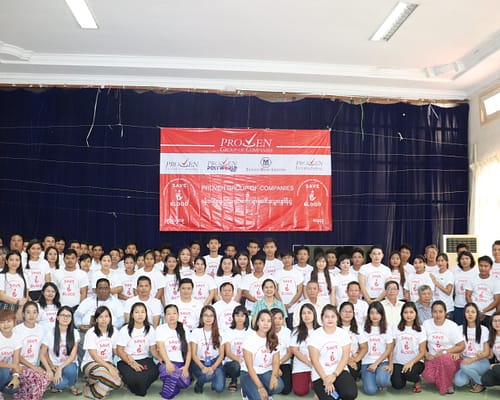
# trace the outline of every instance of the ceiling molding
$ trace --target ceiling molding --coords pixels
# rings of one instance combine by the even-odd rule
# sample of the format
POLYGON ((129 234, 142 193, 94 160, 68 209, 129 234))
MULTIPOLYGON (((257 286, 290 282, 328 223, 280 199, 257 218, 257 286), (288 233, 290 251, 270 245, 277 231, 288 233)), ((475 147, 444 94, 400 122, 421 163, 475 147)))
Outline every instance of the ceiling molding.
MULTIPOLYGON (((0 41, 0 64, 4 61, 3 55, 11 56, 23 61, 29 61, 34 52, 29 50, 27 50, 17 46, 0 41)), ((7 60, 9 59, 4 59, 7 60)))
POLYGON ((373 97, 387 97, 397 99, 418 100, 422 99, 435 100, 462 100, 467 99, 467 92, 460 90, 443 90, 427 88, 379 86, 374 85, 302 82, 298 81, 244 80, 213 79, 172 77, 155 77, 123 75, 52 74, 4 73, 0 78, 0 85, 6 85, 13 86, 20 85, 24 86, 28 85, 39 86, 51 85, 58 86, 83 86, 94 87, 98 86, 107 87, 139 87, 188 90, 190 88, 196 90, 214 90, 224 92, 251 91, 324 96, 349 96, 366 98, 373 97))

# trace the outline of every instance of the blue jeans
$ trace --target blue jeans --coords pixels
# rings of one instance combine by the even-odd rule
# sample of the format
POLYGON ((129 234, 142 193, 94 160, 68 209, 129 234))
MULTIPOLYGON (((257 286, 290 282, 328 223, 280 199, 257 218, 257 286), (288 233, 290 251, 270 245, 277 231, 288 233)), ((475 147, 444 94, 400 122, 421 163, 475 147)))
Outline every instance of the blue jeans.
POLYGON ((231 383, 237 384, 237 379, 240 375, 240 363, 236 361, 232 360, 227 362, 223 365, 223 369, 226 377, 227 376, 231 378, 231 383))
POLYGON ((482 380, 482 376, 489 370, 490 365, 488 359, 483 359, 476 361, 469 364, 461 364, 459 369, 456 373, 454 377, 454 384, 459 387, 466 386, 471 378, 476 384, 481 384, 482 380))
POLYGON ((388 365, 388 361, 383 361, 385 362, 380 363, 375 372, 368 371, 369 364, 361 364, 361 380, 362 378, 364 392, 368 395, 372 395, 376 394, 379 388, 387 388, 390 384, 391 374, 386 370, 382 368, 388 365))
POLYGON ((1 392, 9 394, 13 394, 19 391, 19 388, 13 389, 9 389, 7 386, 12 379, 12 373, 10 369, 4 368, 0 368, 0 394, 1 392))
MULTIPOLYGON (((261 396, 259 395, 257 387, 251 378, 247 371, 241 371, 240 381, 241 381, 242 392, 243 396, 247 396, 249 400, 261 400, 261 396)), ((272 371, 268 371, 264 373, 257 375, 268 394, 268 396, 282 392, 284 388, 284 384, 281 378, 282 377, 278 377, 278 384, 275 389, 271 390, 269 386, 272 373, 272 371)))
POLYGON ((75 384, 77 379, 78 373, 78 369, 76 363, 72 363, 63 368, 62 373, 62 377, 60 382, 54 386, 56 389, 61 390, 65 389, 67 387, 73 387, 75 384))
POLYGON ((197 378, 197 385, 202 386, 207 382, 211 382, 212 391, 213 390, 219 393, 223 392, 225 388, 225 374, 223 370, 222 363, 217 367, 213 374, 209 375, 204 374, 201 370, 196 363, 192 362, 191 365, 193 375, 197 378))

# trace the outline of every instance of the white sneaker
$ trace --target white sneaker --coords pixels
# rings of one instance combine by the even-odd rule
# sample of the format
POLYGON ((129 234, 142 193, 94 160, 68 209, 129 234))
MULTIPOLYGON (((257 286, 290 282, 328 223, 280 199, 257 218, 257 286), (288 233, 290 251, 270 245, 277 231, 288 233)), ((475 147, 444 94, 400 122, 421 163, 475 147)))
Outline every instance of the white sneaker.
MULTIPOLYGON (((248 400, 248 397, 243 395, 243 392, 241 388, 240 393, 241 391, 242 400, 248 400)), ((0 400, 2 400, 1 398, 0 400)))

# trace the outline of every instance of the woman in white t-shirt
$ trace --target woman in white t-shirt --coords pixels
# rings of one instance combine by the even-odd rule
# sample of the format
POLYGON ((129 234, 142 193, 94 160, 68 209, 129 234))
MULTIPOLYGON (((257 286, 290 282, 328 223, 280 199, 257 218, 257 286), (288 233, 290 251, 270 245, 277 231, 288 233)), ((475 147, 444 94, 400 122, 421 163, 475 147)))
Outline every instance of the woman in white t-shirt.
POLYGON ((294 358, 292 370, 292 388, 295 395, 300 396, 304 396, 308 394, 310 390, 312 381, 311 377, 312 363, 309 357, 309 351, 308 347, 310 344, 311 335, 315 329, 320 327, 317 318, 316 309, 312 304, 306 303, 299 309, 300 320, 299 324, 292 334, 290 348, 294 358))
POLYGON ((243 344, 244 364, 242 364, 241 377, 242 395, 250 400, 257 400, 266 399, 276 393, 281 393, 284 387, 283 381, 279 375, 280 360, 279 347, 279 341, 275 331, 273 316, 269 310, 265 309, 258 312, 255 321, 255 331, 249 332, 245 339, 243 344))
POLYGON ((24 305, 22 310, 24 322, 16 326, 13 331, 15 336, 21 340, 22 346, 20 357, 20 362, 22 366, 21 381, 20 391, 14 395, 14 400, 23 400, 27 399, 34 400, 38 400, 42 399, 45 391, 52 381, 47 377, 44 369, 40 367, 40 351, 44 329, 41 325, 37 324, 39 311, 36 303, 29 301, 24 305))
POLYGON ((349 357, 351 345, 349 335, 343 329, 338 327, 338 321, 340 317, 335 307, 328 303, 323 309, 321 314, 322 326, 314 331, 311 335, 309 348, 309 356, 313 366, 312 375, 313 387, 316 395, 321 400, 335 399, 340 397, 344 400, 352 400, 356 398, 358 393, 356 384, 347 367, 347 362, 349 357))
POLYGON ((224 358, 224 345, 219 331, 215 309, 211 305, 206 305, 201 309, 199 321, 199 327, 191 331, 190 340, 192 359, 192 370, 193 374, 197 379, 194 389, 195 393, 203 393, 203 385, 207 382, 211 382, 212 389, 218 393, 223 393, 225 386, 225 375, 222 366, 222 362, 224 358))
POLYGON ((241 366, 244 361, 243 356, 243 342, 248 332, 249 322, 249 317, 248 312, 244 306, 238 305, 233 309, 232 316, 232 322, 228 329, 224 330, 222 334, 223 338, 225 353, 225 359, 223 365, 224 374, 230 378, 230 382, 228 386, 228 391, 233 392, 237 391, 237 380, 241 372, 241 366))
POLYGON ((14 334, 13 330, 16 320, 15 314, 12 310, 4 309, 0 311, 0 396, 4 393, 13 394, 19 391, 20 383, 20 374, 22 371, 19 363, 22 344, 22 341, 14 334))
POLYGON ((490 325, 488 343, 492 351, 494 358, 494 362, 482 377, 482 386, 491 386, 500 385, 500 311, 498 311, 493 314, 490 321, 490 325))
POLYGON ((422 375, 426 382, 431 384, 435 384, 441 395, 454 393, 453 382, 453 377, 459 366, 459 356, 465 347, 464 343, 463 336, 456 324, 445 317, 447 312, 445 303, 441 300, 437 300, 432 305, 432 318, 424 321, 423 326, 426 332, 427 338, 427 350, 425 358, 425 367, 422 375))
POLYGON ((407 381, 414 382, 413 393, 420 393, 422 390, 422 384, 420 376, 424 369, 423 359, 426 352, 426 335, 419 322, 417 310, 415 303, 411 302, 406 302, 401 309, 401 319, 398 325, 393 327, 394 348, 393 357, 394 366, 391 381, 393 387, 399 390, 405 387, 407 381))
POLYGON ((453 321, 454 307, 453 293, 454 287, 454 274, 449 269, 449 263, 447 253, 439 253, 436 259, 437 264, 439 269, 437 273, 431 273, 430 275, 435 287, 433 295, 433 300, 441 300, 446 303, 447 311, 447 318, 453 321))
POLYGON ((159 326, 156 331, 156 335, 157 347, 160 358, 159 369, 159 376, 163 383, 160 395, 166 399, 172 399, 180 393, 180 389, 184 389, 190 386, 190 380, 189 367, 191 360, 191 350, 189 344, 188 334, 185 330, 183 325, 179 320, 179 312, 177 306, 173 304, 168 304, 165 308, 165 323, 159 326))
POLYGON ((166 256, 163 270, 165 286, 164 289, 164 297, 163 301, 165 305, 170 304, 180 298, 180 291, 179 284, 181 279, 180 268, 177 258, 174 254, 170 254, 166 256))
POLYGON ((123 381, 128 387, 131 392, 139 396, 145 396, 148 389, 158 376, 158 370, 157 366, 154 362, 152 356, 158 359, 154 329, 148 320, 146 304, 138 302, 132 305, 128 324, 121 328, 118 336, 116 353, 122 359, 118 362, 117 367, 120 372, 123 381))
POLYGON ((343 302, 340 306, 339 310, 340 318, 337 325, 349 334, 351 345, 349 357, 347 363, 348 369, 351 375, 356 382, 360 377, 361 365, 361 361, 368 350, 367 339, 362 327, 358 327, 357 321, 355 317, 355 312, 354 305, 350 302, 343 302))
POLYGON ((79 334, 74 325, 72 307, 64 306, 58 310, 54 329, 49 330, 45 335, 42 341, 41 354, 41 360, 48 377, 53 381, 53 392, 60 392, 67 387, 74 396, 83 393, 75 386, 78 374, 77 361, 77 351, 80 338, 79 334))
POLYGON ((17 251, 14 250, 7 253, 6 258, 6 263, 3 270, 0 273, 0 309, 8 309, 17 312, 17 320, 21 320, 21 311, 19 307, 24 305, 28 300, 28 293, 26 281, 24 277, 23 270, 21 263, 21 254, 17 251))
POLYGON ((217 289, 214 278, 211 276, 205 273, 206 267, 206 260, 202 257, 197 257, 194 262, 194 275, 191 276, 194 285, 192 297, 199 302, 204 305, 210 305, 215 298, 216 300, 217 289))
POLYGON ((477 268, 475 268, 475 260, 472 254, 468 251, 464 251, 458 254, 458 268, 455 273, 454 290, 454 320, 457 325, 463 325, 464 321, 464 307, 467 302, 466 297, 466 283, 478 274, 477 268))
POLYGON ((124 269, 120 274, 120 279, 122 286, 122 291, 117 295, 123 306, 124 306, 126 301, 134 296, 134 287, 136 284, 138 276, 135 271, 136 261, 134 254, 126 254, 123 259, 124 269))
POLYGON ((47 260, 40 257, 42 250, 41 242, 35 239, 30 241, 26 249, 27 255, 27 261, 24 270, 30 299, 34 301, 38 300, 40 296, 42 288, 45 282, 50 282, 51 280, 50 268, 47 260))
POLYGON ((39 312, 38 322, 49 329, 53 329, 54 328, 58 310, 61 306, 60 300, 59 290, 56 284, 52 282, 46 282, 44 285, 38 302, 39 312))
POLYGON ((489 360, 490 352, 490 347, 488 343, 488 330, 485 326, 481 325, 479 307, 474 303, 467 303, 464 309, 465 315, 465 323, 460 328, 463 334, 465 344, 465 348, 462 353, 460 367, 456 373, 454 379, 454 384, 459 387, 465 386, 472 381, 471 393, 479 393, 485 390, 485 386, 482 385, 481 378, 488 370, 490 366, 489 360))
POLYGON ((112 323, 112 315, 110 310, 105 306, 101 306, 96 309, 93 319, 95 321, 93 328, 88 330, 85 335, 83 347, 85 351, 81 367, 86 383, 84 387, 84 393, 85 397, 93 399, 101 399, 107 396, 112 390, 119 389, 122 385, 122 381, 118 370, 113 363, 113 356, 115 352, 118 334, 112 323))
POLYGON ((284 383, 284 387, 280 394, 286 395, 290 393, 292 389, 291 376, 291 361, 292 353, 290 347, 291 335, 291 331, 286 325, 283 311, 278 308, 273 308, 271 311, 274 321, 276 335, 278 335, 280 356, 280 365, 281 377, 284 383))
POLYGON ((364 332, 367 337, 368 347, 368 351, 362 360, 361 371, 361 376, 365 393, 371 395, 375 394, 378 390, 383 391, 390 385, 390 379, 393 369, 393 363, 392 358, 394 345, 391 331, 389 330, 385 315, 385 310, 381 303, 377 301, 373 301, 369 306, 365 323, 364 332))

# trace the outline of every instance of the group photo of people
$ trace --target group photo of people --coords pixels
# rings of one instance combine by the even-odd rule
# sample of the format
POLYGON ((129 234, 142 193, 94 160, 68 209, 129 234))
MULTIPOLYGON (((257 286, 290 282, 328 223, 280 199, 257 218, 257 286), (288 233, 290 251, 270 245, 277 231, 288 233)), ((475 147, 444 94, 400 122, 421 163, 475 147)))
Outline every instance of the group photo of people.
POLYGON ((159 396, 151 387, 157 380, 161 398, 170 399, 189 389, 192 397, 205 392, 230 393, 245 400, 266 400, 275 395, 292 395, 323 400, 355 400, 361 393, 372 397, 388 390, 416 394, 426 391, 449 396, 457 391, 475 394, 497 389, 500 384, 500 239, 492 243, 491 254, 475 256, 465 244, 458 244, 454 260, 432 243, 418 251, 407 243, 385 255, 382 246, 350 248, 296 246, 283 250, 274 238, 251 239, 243 246, 223 242, 215 235, 202 242, 195 240, 175 250, 170 244, 143 250, 134 241, 113 248, 49 234, 38 240, 16 233, 0 239, 0 399, 41 400, 46 393, 60 393, 102 400, 115 391, 125 391, 138 396, 159 396))

